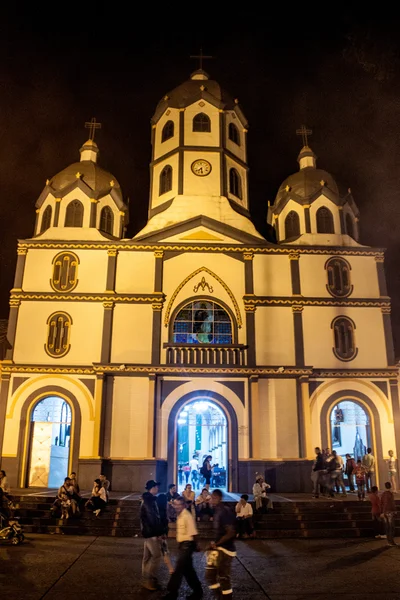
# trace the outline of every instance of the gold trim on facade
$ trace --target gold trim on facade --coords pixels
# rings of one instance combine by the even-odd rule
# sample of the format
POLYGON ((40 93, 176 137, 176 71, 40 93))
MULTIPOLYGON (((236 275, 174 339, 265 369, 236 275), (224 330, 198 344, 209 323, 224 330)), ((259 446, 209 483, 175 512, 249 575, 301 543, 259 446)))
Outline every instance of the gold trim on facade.
POLYGON ((379 299, 365 299, 361 300, 349 298, 335 299, 330 297, 325 299, 321 298, 314 299, 312 298, 305 298, 298 295, 294 297, 280 297, 275 298, 271 297, 260 297, 247 295, 243 298, 246 311, 248 306, 302 306, 329 306, 352 307, 377 307, 381 308, 382 312, 390 312, 390 302, 379 299))
POLYGON ((107 295, 103 294, 73 294, 75 293, 64 294, 48 292, 41 293, 17 292, 12 291, 10 297, 10 306, 18 306, 22 300, 33 301, 78 301, 84 301, 107 302, 112 301, 116 303, 145 303, 150 304, 155 302, 159 303, 163 303, 165 299, 165 295, 161 292, 153 292, 150 294, 137 295, 108 293, 107 295))

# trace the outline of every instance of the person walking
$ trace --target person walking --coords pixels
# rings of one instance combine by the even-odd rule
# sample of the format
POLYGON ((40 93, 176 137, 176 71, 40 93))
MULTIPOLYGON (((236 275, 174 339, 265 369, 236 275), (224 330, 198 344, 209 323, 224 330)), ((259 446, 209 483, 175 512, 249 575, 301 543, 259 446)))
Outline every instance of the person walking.
POLYGON ((325 468, 323 456, 319 447, 316 447, 315 450, 316 457, 314 462, 311 475, 311 479, 313 484, 313 498, 319 498, 320 490, 320 481, 321 475, 325 468))
POLYGON ((206 487, 208 491, 210 488, 210 483, 212 475, 212 468, 211 463, 212 457, 213 456, 209 455, 204 459, 202 467, 201 472, 205 480, 205 483, 204 487, 206 487))
POLYGON ((346 455, 345 473, 348 479, 348 481, 350 492, 354 492, 355 491, 354 482, 354 472, 356 465, 355 459, 351 457, 350 453, 346 455))
POLYGON ((387 461, 390 481, 393 492, 393 493, 397 493, 397 485, 396 478, 397 474, 396 457, 395 459, 393 450, 389 450, 388 455, 389 453, 389 458, 387 461))
POLYGON ((194 568, 192 556, 194 552, 198 550, 196 539, 198 533, 196 525, 192 515, 186 509, 185 502, 183 498, 174 499, 174 504, 177 515, 176 528, 176 540, 178 544, 178 555, 176 564, 167 586, 167 593, 163 598, 167 600, 177 600, 183 577, 194 592, 190 595, 186 597, 192 600, 200 600, 203 596, 203 592, 201 584, 194 568))
POLYGON ((387 538, 387 542, 389 546, 397 546, 394 540, 395 532, 395 519, 396 509, 394 495, 391 489, 391 483, 386 481, 385 488, 386 488, 381 497, 381 516, 384 521, 385 527, 385 533, 387 538))
POLYGON ((386 535, 383 535, 383 522, 381 516, 381 501, 378 493, 378 489, 376 486, 372 486, 371 491, 368 495, 368 497, 371 503, 371 512, 373 525, 374 535, 376 539, 381 539, 386 538, 386 535))
POLYGON ((231 600, 233 592, 231 582, 231 574, 232 560, 236 556, 235 539, 236 535, 235 524, 235 516, 228 507, 224 506, 222 502, 223 495, 221 490, 215 489, 211 495, 211 500, 214 510, 214 525, 215 541, 211 542, 207 558, 206 572, 205 574, 209 589, 213 591, 216 598, 220 598, 222 593, 223 600, 231 600))
POLYGON ((365 469, 362 464, 361 459, 358 459, 354 473, 357 487, 358 495, 358 501, 365 501, 365 469))
POLYGON ((151 591, 155 591, 160 589, 157 579, 157 574, 161 557, 161 541, 164 533, 159 512, 156 498, 159 488, 159 482, 152 480, 148 480, 145 486, 146 491, 143 495, 140 510, 140 520, 142 535, 144 539, 144 548, 142 564, 142 587, 151 591))
POLYGON ((193 455, 193 456, 190 462, 190 467, 191 481, 193 485, 193 488, 195 488, 195 484, 197 483, 198 479, 198 469, 199 471, 198 459, 196 455, 193 455))
POLYGON ((366 489, 367 493, 371 493, 371 488, 373 484, 373 477, 375 473, 375 459, 372 453, 372 449, 368 447, 367 452, 362 459, 362 464, 365 469, 366 489))

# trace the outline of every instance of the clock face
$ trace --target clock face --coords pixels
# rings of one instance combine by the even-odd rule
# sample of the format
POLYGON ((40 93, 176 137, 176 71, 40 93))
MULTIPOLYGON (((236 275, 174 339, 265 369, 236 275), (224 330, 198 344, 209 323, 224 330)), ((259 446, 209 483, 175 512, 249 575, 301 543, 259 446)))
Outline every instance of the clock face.
POLYGON ((195 175, 203 177, 208 175, 211 171, 211 165, 207 160, 203 159, 198 159, 193 162, 191 166, 192 171, 195 175))

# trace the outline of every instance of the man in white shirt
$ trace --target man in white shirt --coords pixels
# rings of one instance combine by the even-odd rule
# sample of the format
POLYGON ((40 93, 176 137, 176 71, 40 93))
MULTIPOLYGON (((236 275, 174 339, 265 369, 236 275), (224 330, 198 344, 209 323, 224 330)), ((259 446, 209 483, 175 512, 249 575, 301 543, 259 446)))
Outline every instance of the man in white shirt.
POLYGON ((253 509, 250 503, 248 503, 248 494, 243 494, 240 500, 237 504, 235 510, 236 514, 237 532, 238 530, 237 537, 242 538, 244 534, 245 536, 254 537, 254 530, 252 522, 253 513, 253 509))
POLYGON ((373 479, 375 471, 375 459, 372 453, 372 448, 367 448, 367 454, 364 455, 362 459, 362 464, 365 468, 366 473, 365 474, 367 493, 371 493, 371 488, 373 484, 373 479))
POLYGON ((195 570, 193 566, 192 558, 193 552, 197 550, 197 543, 194 538, 198 534, 195 521, 190 512, 186 508, 185 500, 181 497, 173 501, 177 515, 176 528, 176 539, 178 543, 178 556, 175 568, 167 587, 168 594, 163 597, 168 600, 177 600, 183 577, 185 577, 188 584, 192 589, 193 593, 186 597, 195 600, 200 600, 203 596, 202 587, 195 570))

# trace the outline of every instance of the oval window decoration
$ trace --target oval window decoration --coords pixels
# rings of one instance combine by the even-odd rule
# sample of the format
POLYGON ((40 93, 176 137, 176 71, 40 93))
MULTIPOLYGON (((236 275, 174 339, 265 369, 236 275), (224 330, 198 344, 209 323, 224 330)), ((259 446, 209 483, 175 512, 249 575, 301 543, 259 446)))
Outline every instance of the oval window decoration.
POLYGON ((333 320, 331 326, 333 330, 334 342, 333 352, 336 357, 337 358, 342 361, 349 361, 353 359, 357 356, 358 350, 355 344, 355 338, 354 334, 355 326, 354 322, 349 317, 339 316, 333 320))
POLYGON ((57 255, 53 260, 53 273, 50 282, 52 288, 58 292, 70 292, 75 288, 78 282, 77 276, 78 272, 79 258, 73 252, 64 252, 57 255))
POLYGON ((223 307, 216 303, 208 300, 197 300, 188 303, 180 309, 175 318, 173 326, 173 343, 184 344, 233 344, 232 322, 229 314, 223 307))
POLYGON ((328 283, 327 284, 327 289, 330 294, 335 297, 349 297, 353 291, 353 287, 350 276, 351 267, 347 260, 339 257, 333 257, 326 262, 325 267, 327 274, 328 283))
POLYGON ((45 350, 47 354, 55 358, 60 358, 66 355, 70 349, 70 337, 72 322, 72 318, 68 313, 62 312, 58 312, 51 314, 47 321, 48 330, 47 333, 47 337, 45 345, 45 350))

